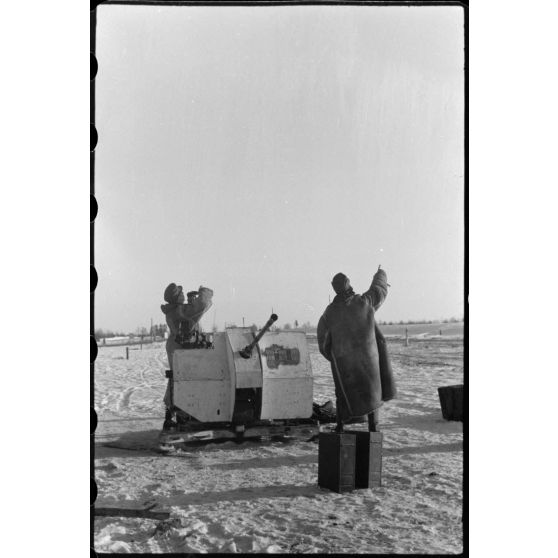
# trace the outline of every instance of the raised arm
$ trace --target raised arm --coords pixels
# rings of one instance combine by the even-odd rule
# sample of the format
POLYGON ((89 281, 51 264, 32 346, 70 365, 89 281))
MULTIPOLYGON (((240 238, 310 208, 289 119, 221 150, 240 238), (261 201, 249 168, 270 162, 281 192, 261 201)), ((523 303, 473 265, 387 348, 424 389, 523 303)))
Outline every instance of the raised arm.
POLYGON ((213 290, 202 286, 200 286, 198 290, 199 294, 197 298, 194 302, 197 310, 202 310, 205 312, 212 304, 213 290))
POLYGON ((190 316, 189 315, 190 319, 199 320, 204 313, 210 308, 212 304, 213 290, 202 286, 200 286, 198 290, 199 294, 193 302, 191 311, 189 312, 190 316))
POLYGON ((384 270, 378 269, 374 276, 369 290, 363 293, 362 297, 368 299, 375 310, 379 308, 387 296, 388 290, 387 275, 384 270))
POLYGON ((182 320, 189 321, 192 326, 196 324, 212 305, 213 290, 200 286, 198 293, 199 293, 195 300, 191 303, 180 306, 180 317, 182 320))

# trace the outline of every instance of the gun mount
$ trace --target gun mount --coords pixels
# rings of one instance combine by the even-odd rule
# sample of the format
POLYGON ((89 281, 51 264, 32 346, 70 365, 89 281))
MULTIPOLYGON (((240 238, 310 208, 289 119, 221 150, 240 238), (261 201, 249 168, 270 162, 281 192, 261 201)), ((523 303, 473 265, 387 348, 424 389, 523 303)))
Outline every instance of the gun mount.
POLYGON ((173 355, 172 371, 168 375, 171 386, 172 409, 176 414, 178 425, 175 431, 163 431, 161 440, 166 444, 171 444, 221 437, 235 438, 253 435, 291 435, 297 428, 309 435, 310 429, 318 429, 313 417, 313 379, 309 351, 305 333, 301 331, 270 331, 270 327, 278 318, 274 313, 256 337, 250 328, 233 327, 213 334, 212 349, 200 348, 177 349, 173 355))

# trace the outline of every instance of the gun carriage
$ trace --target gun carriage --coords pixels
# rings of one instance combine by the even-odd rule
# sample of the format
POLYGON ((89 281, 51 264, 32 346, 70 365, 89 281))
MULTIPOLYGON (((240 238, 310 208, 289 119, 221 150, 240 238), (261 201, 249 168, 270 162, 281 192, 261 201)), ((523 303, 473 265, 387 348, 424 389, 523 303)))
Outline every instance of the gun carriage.
POLYGON ((270 331, 271 326, 278 318, 274 313, 256 336, 250 328, 238 327, 227 328, 224 332, 206 334, 202 341, 194 342, 190 339, 173 352, 172 371, 168 371, 172 409, 176 417, 177 428, 160 433, 161 446, 172 446, 193 441, 226 438, 238 440, 254 436, 311 436, 318 433, 319 423, 313 416, 313 378, 309 352, 305 333, 296 331, 270 331))

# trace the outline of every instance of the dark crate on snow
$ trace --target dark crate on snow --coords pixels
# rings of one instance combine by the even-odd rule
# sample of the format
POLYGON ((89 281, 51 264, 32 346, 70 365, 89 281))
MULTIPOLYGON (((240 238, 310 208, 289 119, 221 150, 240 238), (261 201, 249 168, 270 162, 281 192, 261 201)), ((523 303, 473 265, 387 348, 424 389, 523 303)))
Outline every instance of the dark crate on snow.
POLYGON ((383 436, 381 432, 356 431, 346 431, 347 433, 354 434, 356 438, 355 467, 355 486, 357 489, 362 488, 371 488, 381 486, 382 459, 382 450, 383 436))
POLYGON ((443 418, 447 420, 459 421, 463 421, 463 385, 453 385, 449 386, 439 387, 438 390, 441 406, 443 418))
POLYGON ((355 470, 356 436, 353 434, 341 433, 319 433, 318 486, 340 493, 354 490, 355 486, 355 470))

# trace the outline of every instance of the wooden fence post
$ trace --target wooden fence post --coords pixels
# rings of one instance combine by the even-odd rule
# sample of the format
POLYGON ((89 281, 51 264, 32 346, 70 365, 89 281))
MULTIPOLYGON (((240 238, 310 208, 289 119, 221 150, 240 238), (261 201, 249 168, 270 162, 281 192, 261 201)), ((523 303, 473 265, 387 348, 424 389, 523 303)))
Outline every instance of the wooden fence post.
POLYGON ((128 361, 129 357, 129 349, 130 348, 126 347, 126 358, 128 361))
POLYGON ((407 346, 409 345, 408 332, 408 328, 405 328, 405 345, 407 346))

